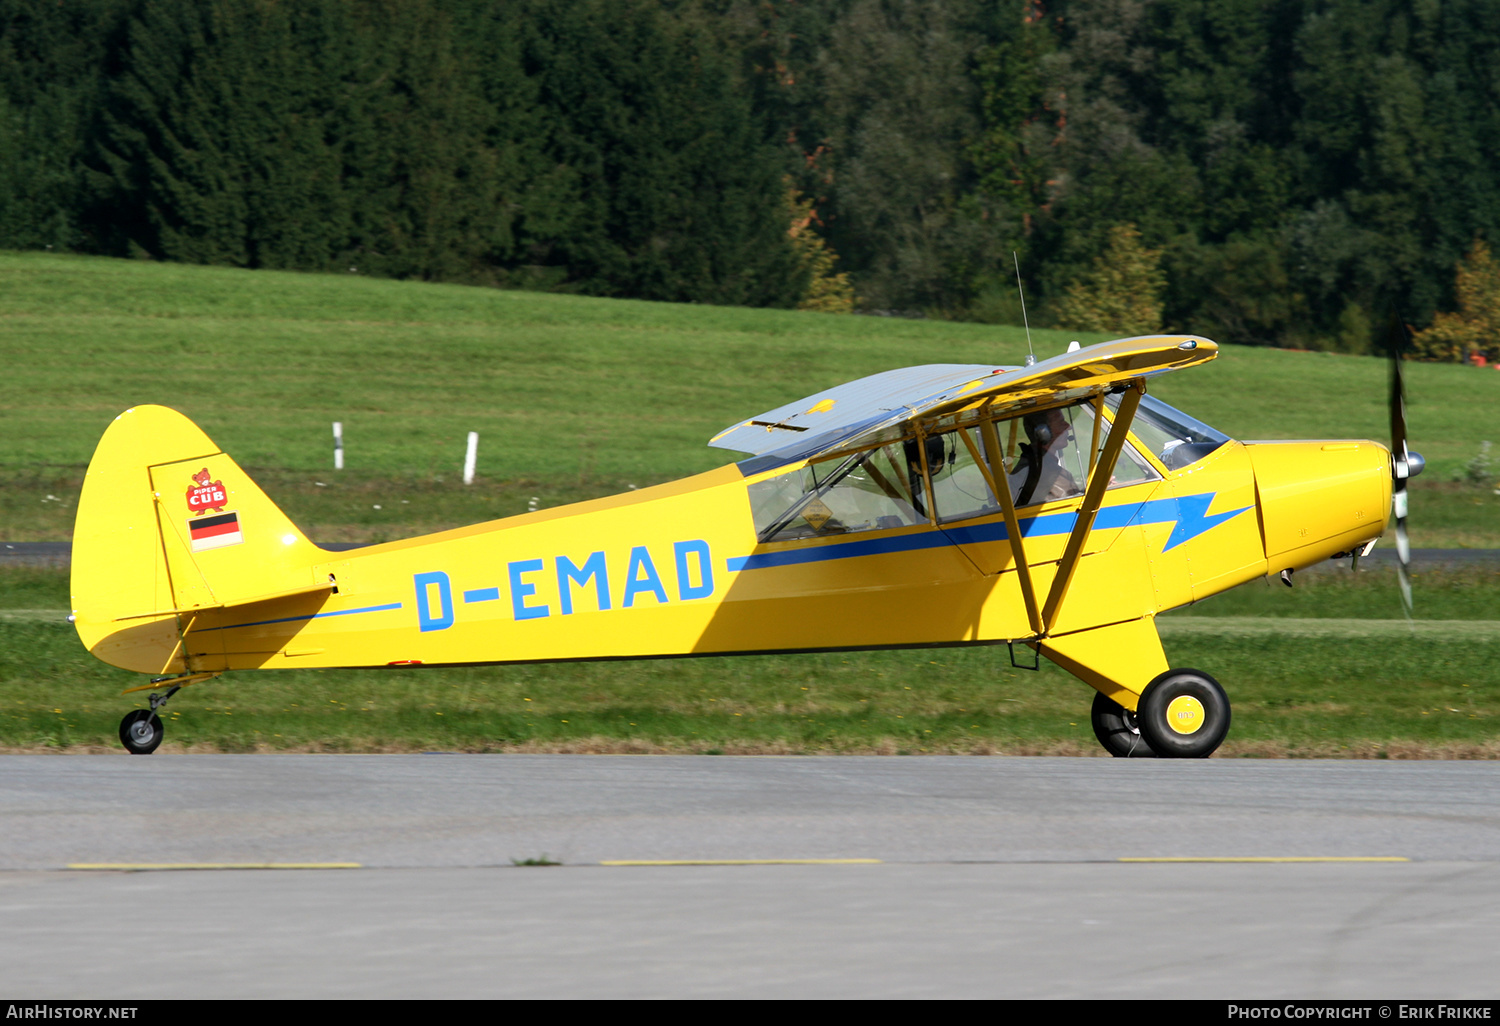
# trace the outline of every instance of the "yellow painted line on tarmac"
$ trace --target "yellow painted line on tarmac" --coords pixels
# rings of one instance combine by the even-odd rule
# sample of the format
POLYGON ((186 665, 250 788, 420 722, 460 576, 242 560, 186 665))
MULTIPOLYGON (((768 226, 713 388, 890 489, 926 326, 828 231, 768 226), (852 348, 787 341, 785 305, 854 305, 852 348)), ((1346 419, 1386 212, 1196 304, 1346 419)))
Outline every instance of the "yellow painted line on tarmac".
POLYGON ((1290 863, 1323 862, 1410 862, 1410 858, 1395 856, 1265 856, 1261 857, 1235 856, 1205 857, 1122 857, 1116 861, 1134 863, 1290 863))
POLYGON ((362 864, 355 862, 317 863, 261 863, 73 863, 66 867, 71 870, 132 871, 209 870, 329 869, 353 869, 362 868, 362 864))
POLYGON ((599 862, 603 866, 704 866, 757 865, 838 865, 861 864, 882 864, 883 860, 872 858, 818 859, 782 858, 775 859, 716 860, 706 859, 664 860, 610 860, 599 862))

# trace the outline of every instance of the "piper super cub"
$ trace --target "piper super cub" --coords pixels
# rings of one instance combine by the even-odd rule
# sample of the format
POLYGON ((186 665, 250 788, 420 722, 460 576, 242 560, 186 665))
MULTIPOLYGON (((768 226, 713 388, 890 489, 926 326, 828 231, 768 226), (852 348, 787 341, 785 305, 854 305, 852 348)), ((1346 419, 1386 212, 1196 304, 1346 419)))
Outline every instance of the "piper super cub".
POLYGON ((313 545, 229 457, 186 417, 159 405, 125 410, 103 434, 82 489, 73 544, 72 601, 76 629, 88 650, 111 665, 152 675, 150 707, 126 715, 119 736, 133 754, 155 751, 164 733, 157 709, 180 688, 231 671, 305 667, 398 667, 1010 643, 1012 662, 1046 658, 1095 688, 1092 723, 1103 747, 1118 756, 1207 757, 1230 727, 1230 705, 1220 684, 1199 670, 1170 667, 1155 625, 1156 614, 1259 578, 1372 546, 1420 457, 1370 441, 1239 442, 1145 394, 1150 378, 1213 360, 1219 347, 1200 336, 1148 336, 1098 344, 1024 367, 938 364, 884 372, 821 392, 729 427, 709 444, 750 454, 741 461, 667 485, 341 553, 313 545))

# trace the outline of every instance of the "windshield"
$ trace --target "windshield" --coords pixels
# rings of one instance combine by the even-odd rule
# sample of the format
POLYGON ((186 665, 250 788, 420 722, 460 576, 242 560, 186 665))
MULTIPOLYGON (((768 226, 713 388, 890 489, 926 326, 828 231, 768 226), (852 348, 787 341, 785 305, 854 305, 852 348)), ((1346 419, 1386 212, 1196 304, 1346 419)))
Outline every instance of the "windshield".
MULTIPOLYGON (((1094 407, 1084 402, 983 423, 976 415, 961 425, 956 416, 933 421, 924 437, 913 436, 853 453, 831 456, 794 471, 751 484, 748 492, 760 541, 778 541, 958 521, 1000 514, 1001 505, 991 487, 1004 482, 1017 509, 1081 496, 1097 457, 1088 451, 1094 439, 1094 407)), ((1158 479, 1160 475, 1126 443, 1107 487, 1116 488, 1158 479)))
MULTIPOLYGON (((1131 429, 1136 437, 1154 454, 1168 470, 1177 470, 1200 460, 1230 440, 1228 436, 1149 395, 1143 395, 1131 429)), ((1118 410, 1120 396, 1114 395, 1106 399, 1112 413, 1118 410)))

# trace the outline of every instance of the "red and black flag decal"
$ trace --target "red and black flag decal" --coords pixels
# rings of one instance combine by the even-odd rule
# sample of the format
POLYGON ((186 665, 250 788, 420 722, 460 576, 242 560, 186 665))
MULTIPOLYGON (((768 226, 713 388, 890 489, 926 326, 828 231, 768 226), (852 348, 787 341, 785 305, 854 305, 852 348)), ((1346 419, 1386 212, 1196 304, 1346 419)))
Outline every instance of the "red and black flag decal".
POLYGON ((230 512, 224 514, 188 521, 191 539, 191 549, 195 552, 242 543, 243 539, 237 512, 230 512))

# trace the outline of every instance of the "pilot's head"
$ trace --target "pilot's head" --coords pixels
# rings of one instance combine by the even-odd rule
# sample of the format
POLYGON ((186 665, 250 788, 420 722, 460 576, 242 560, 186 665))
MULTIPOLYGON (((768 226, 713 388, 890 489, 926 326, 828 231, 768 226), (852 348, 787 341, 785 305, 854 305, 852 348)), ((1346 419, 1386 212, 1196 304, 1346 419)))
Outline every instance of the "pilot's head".
MULTIPOLYGON (((947 461, 945 448, 945 436, 928 436, 923 443, 929 473, 935 476, 943 469, 947 461)), ((903 445, 910 472, 914 475, 921 475, 921 452, 918 448, 917 440, 913 438, 905 441, 903 445)))
POLYGON ((1063 443, 1070 429, 1069 423, 1061 408, 1054 408, 1043 412, 1028 414, 1024 420, 1028 437, 1043 451, 1049 451, 1063 443))

